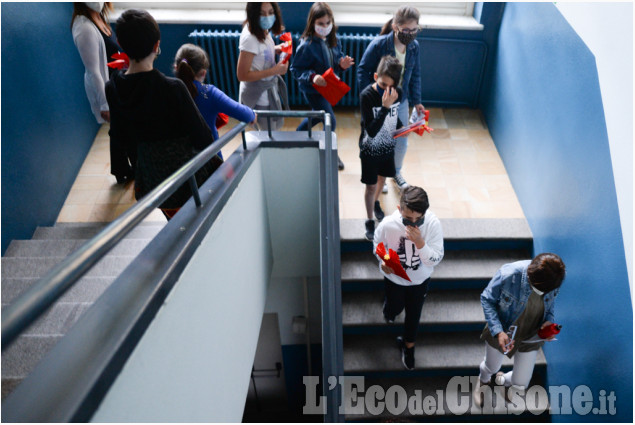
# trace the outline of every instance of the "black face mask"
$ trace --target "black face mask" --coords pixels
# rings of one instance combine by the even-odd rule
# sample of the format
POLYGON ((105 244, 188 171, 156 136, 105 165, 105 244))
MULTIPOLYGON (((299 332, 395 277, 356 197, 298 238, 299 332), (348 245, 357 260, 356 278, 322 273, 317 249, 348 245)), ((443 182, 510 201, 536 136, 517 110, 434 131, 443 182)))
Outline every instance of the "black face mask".
POLYGON ((420 226, 424 224, 424 216, 423 216, 415 222, 413 222, 403 217, 402 218, 402 223, 406 226, 420 227, 420 226))
POLYGON ((417 33, 407 34, 403 32, 399 31, 397 35, 398 40, 405 45, 407 45, 416 39, 417 33))

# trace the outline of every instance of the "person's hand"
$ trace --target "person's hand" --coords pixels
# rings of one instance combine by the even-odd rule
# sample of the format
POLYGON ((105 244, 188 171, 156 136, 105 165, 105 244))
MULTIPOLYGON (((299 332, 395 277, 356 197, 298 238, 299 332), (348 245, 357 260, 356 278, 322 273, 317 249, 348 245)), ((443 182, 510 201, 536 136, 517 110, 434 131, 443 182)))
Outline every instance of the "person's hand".
POLYGON ((388 266, 386 264, 383 260, 381 264, 381 269, 387 274, 394 274, 394 270, 388 266))
POLYGON ((275 45, 275 54, 280 54, 282 50, 282 46, 284 45, 280 44, 279 45, 275 45))
POLYGON ((382 106, 387 107, 385 108, 390 108, 397 99, 398 98, 398 94, 396 89, 392 87, 388 87, 384 92, 382 98, 382 106))
POLYGON ((257 114, 254 114, 254 119, 247 125, 255 126, 257 122, 258 116, 257 118, 257 114))
POLYGON ((313 81, 313 82, 315 85, 323 87, 327 85, 327 84, 326 80, 320 75, 318 74, 314 76, 313 81))
POLYGON ((425 242, 422 236, 419 228, 415 226, 406 226, 406 235, 407 239, 408 239, 414 243, 417 248, 418 249, 422 249, 425 244, 425 242))
POLYGON ((348 68, 354 64, 354 59, 348 55, 340 59, 339 64, 340 67, 344 70, 348 69, 348 68))
POLYGON ((423 115, 425 111, 425 109, 423 105, 421 104, 416 104, 415 107, 419 115, 423 115))
MULTIPOLYGON (((551 323, 553 322, 547 321, 543 323, 544 324, 540 327, 541 331, 542 329, 551 325, 553 324, 551 323)), ((555 339, 557 337, 554 335, 546 339, 546 341, 550 341, 555 339)))
POLYGON ((499 345, 503 352, 507 352, 512 350, 514 347, 514 340, 510 340, 509 336, 506 332, 502 331, 497 335, 497 337, 499 345), (509 346, 506 345, 509 344, 509 346))
POLYGON ((109 110, 104 110, 106 111, 100 111, 100 114, 102 118, 103 119, 107 122, 110 123, 110 114, 109 110))
POLYGON ((287 72, 289 64, 288 62, 284 63, 277 63, 273 68, 272 66, 273 71, 273 75, 283 75, 287 72))

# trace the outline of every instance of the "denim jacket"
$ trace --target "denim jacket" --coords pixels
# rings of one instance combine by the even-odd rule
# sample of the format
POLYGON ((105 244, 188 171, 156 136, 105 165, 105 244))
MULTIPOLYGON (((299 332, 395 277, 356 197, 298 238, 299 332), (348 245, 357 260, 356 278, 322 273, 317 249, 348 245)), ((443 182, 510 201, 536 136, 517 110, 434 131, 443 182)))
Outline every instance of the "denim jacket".
MULTIPOLYGON (((502 331, 507 331, 512 324, 517 320, 526 307, 532 289, 527 276, 527 269, 532 260, 525 260, 503 265, 496 274, 482 293, 480 297, 485 316, 491 335, 495 336, 502 331)), ((542 323, 546 321, 554 322, 554 304, 559 288, 544 295, 544 302, 545 310, 542 323)))
POLYGON ((292 63, 290 67, 291 72, 294 78, 298 81, 300 89, 305 93, 310 94, 315 94, 319 93, 313 87, 311 77, 316 74, 322 74, 332 66, 334 73, 338 74, 343 70, 339 65, 340 59, 344 56, 339 38, 335 47, 328 47, 325 41, 318 37, 312 37, 309 39, 302 39, 295 53, 292 57, 292 63))
MULTIPOLYGON (((386 55, 395 56, 394 33, 392 30, 390 33, 376 37, 365 50, 361 61, 357 67, 357 80, 360 91, 374 81, 373 75, 376 71, 381 58, 386 55)), ((409 101, 410 105, 421 104, 421 82, 419 50, 420 51, 418 40, 414 40, 406 46, 405 69, 402 84, 403 97, 409 101)))

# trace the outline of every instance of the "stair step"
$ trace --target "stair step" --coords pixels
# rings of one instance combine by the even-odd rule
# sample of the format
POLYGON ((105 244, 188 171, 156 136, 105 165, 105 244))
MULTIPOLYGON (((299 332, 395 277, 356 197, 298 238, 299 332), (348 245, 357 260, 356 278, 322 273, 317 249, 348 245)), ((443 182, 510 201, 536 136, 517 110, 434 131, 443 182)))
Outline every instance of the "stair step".
MULTIPOLYGON (((67 256, 74 252, 86 243, 86 239, 66 240, 13 240, 10 244, 5 253, 4 257, 56 257, 67 256)), ((137 255, 149 243, 151 239, 122 239, 107 255, 123 256, 132 255, 137 255)))
MULTIPOLYGON (((112 277, 103 278, 101 277, 83 277, 78 281, 57 301, 60 302, 94 302, 114 280, 112 277)), ((40 279, 38 278, 9 278, 1 280, 1 286, 2 300, 3 304, 10 304, 18 296, 40 279)))
MULTIPOLYGON (((421 315, 420 324, 428 326, 455 325, 484 325, 485 321, 480 299, 481 290, 466 290, 462 291, 438 290, 431 288, 427 296, 421 315)), ((380 291, 367 292, 342 292, 342 321, 344 327, 393 326, 404 325, 404 313, 398 315, 393 325, 387 325, 384 320, 382 311, 384 292, 380 291)))
MULTIPOLYGON (((90 308, 93 304, 92 302, 78 303, 58 302, 51 307, 34 323, 21 334, 25 336, 65 335, 72 326, 79 320, 80 316, 90 308)), ((3 310, 7 304, 3 304, 2 306, 3 310)))
MULTIPOLYGON (((35 278, 43 276, 58 264, 63 261, 66 257, 5 257, 1 259, 2 265, 1 276, 2 280, 9 278, 35 278)), ((90 277, 116 277, 122 272, 135 257, 133 256, 105 256, 93 267, 84 275, 90 277)))
POLYGON ((6 350, 2 352, 1 360, 2 372, 2 379, 22 379, 30 373, 44 356, 48 352, 53 348, 62 337, 61 335, 52 335, 38 336, 31 335, 27 336, 19 336, 6 350))
MULTIPOLYGON (((34 233, 32 239, 90 239, 100 232, 106 226, 98 225, 94 225, 78 226, 73 226, 37 227, 34 233)), ((127 239, 152 239, 164 226, 164 224, 149 224, 138 226, 131 230, 125 237, 127 239)))
MULTIPOLYGON (((529 258, 525 250, 478 250, 474 251, 446 251, 443 260, 434 269, 432 280, 436 282, 446 280, 453 281, 465 279, 476 279, 489 281, 499 268, 504 264, 529 258)), ((341 276, 342 282, 353 281, 382 281, 383 277, 380 272, 377 258, 370 252, 342 252, 341 276)))
MULTIPOLYGON (((477 374, 479 365, 483 359, 485 350, 484 342, 479 339, 480 332, 455 332, 451 333, 425 333, 419 335, 415 352, 415 372, 442 372, 461 373, 467 371, 473 374, 477 374)), ((346 335, 344 339, 344 360, 343 365, 345 373, 351 375, 376 372, 403 372, 407 374, 412 372, 404 369, 394 335, 387 334, 381 335, 346 335)), ((540 350, 536 362, 536 367, 547 365, 544 353, 540 350)), ((510 366, 514 363, 506 357, 502 366, 510 366)))
MULTIPOLYGON (((474 405, 471 393, 477 377, 464 375, 455 377, 444 376, 393 378, 364 378, 364 391, 359 391, 358 396, 364 397, 363 411, 358 413, 349 410, 346 415, 346 421, 384 421, 389 420, 426 421, 464 421, 469 420, 491 422, 509 422, 513 419, 506 415, 513 415, 515 419, 520 415, 530 418, 532 422, 548 420, 548 399, 540 397, 536 406, 530 404, 531 410, 522 409, 522 404, 515 405, 504 401, 503 387, 494 388, 496 395, 487 392, 484 398, 487 407, 481 408, 474 405), (389 394, 401 394, 397 400, 401 403, 389 403, 382 405, 383 409, 373 410, 377 405, 375 401, 386 402, 386 397, 373 396, 368 390, 371 386, 378 386, 389 394), (389 404, 393 412, 384 407, 389 404), (426 398, 428 403, 422 403, 426 398), (414 401, 406 404, 410 400, 414 401)), ((530 384, 530 386, 545 384, 537 377, 530 384)), ((357 401, 353 401, 352 405, 357 405, 357 401)))

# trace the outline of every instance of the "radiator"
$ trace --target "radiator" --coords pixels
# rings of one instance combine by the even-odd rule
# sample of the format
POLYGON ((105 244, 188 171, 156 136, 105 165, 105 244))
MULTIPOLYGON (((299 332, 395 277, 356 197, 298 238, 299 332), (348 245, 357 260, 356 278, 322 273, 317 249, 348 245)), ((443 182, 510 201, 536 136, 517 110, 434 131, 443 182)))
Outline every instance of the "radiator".
MULTIPOLYGON (((236 77, 236 68, 239 52, 238 48, 240 32, 236 31, 208 31, 194 31, 189 36, 192 42, 205 50, 210 58, 211 65, 207 75, 207 82, 213 84, 233 99, 238 100, 239 82, 236 77)), ((359 106, 359 90, 356 77, 356 65, 360 61, 367 46, 376 35, 343 33, 337 35, 342 44, 344 54, 355 58, 355 64, 347 70, 340 73, 340 77, 351 89, 338 104, 342 106, 359 106)), ((289 104, 297 106, 306 105, 297 83, 289 71, 283 76, 288 88, 289 104)), ((292 34, 294 50, 299 44, 300 33, 292 34)), ((279 44, 277 37, 273 40, 279 44)))

